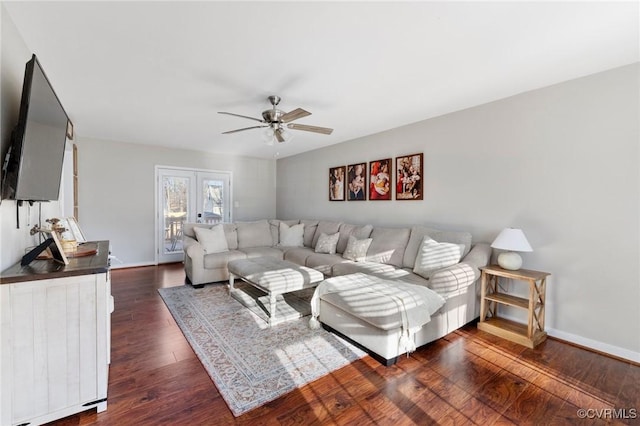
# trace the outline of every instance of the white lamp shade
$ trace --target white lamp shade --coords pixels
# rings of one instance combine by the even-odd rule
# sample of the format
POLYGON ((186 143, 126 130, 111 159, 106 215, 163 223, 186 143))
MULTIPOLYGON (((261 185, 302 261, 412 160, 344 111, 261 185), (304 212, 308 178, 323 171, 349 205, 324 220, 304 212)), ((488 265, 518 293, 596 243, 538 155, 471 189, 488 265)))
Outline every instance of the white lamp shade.
POLYGON ((532 252, 533 250, 521 229, 513 228, 504 228, 490 246, 494 248, 511 251, 524 252, 532 252))

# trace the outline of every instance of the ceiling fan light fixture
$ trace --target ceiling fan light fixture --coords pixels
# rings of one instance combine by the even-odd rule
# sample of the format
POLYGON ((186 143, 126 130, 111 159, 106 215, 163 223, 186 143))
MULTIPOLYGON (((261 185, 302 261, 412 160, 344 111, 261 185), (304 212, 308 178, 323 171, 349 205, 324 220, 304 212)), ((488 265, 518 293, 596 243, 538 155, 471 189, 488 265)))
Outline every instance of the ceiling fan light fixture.
POLYGON ((262 131, 262 135, 261 138, 265 145, 269 146, 273 146, 275 143, 275 136, 274 131, 271 127, 267 127, 262 131))

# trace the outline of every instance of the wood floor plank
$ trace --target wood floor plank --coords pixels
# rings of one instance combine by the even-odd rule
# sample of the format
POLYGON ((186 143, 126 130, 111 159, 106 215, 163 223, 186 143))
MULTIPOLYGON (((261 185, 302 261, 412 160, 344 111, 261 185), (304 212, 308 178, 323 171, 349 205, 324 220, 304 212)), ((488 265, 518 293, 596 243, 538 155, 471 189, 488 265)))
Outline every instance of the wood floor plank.
MULTIPOLYGON (((112 270, 112 288, 116 309, 112 316, 112 345, 108 409, 99 414, 91 410, 56 421, 53 425, 244 425, 350 425, 363 426, 373 424, 399 426, 407 424, 434 425, 607 424, 602 418, 581 419, 577 414, 580 409, 612 408, 640 410, 640 367, 551 339, 532 350, 480 331, 472 324, 420 348, 409 357, 401 357, 395 366, 386 368, 370 357, 366 357, 241 416, 234 417, 158 294, 157 288, 184 285, 185 276, 181 263, 158 266, 112 270)), ((616 419, 611 424, 637 424, 637 419, 616 419)))

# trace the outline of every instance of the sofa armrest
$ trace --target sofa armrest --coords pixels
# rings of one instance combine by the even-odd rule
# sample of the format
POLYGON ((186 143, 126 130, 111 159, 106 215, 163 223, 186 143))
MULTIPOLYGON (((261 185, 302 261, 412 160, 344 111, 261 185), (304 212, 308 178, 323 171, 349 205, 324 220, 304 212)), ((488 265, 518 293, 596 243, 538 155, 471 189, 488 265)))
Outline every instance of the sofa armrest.
POLYGON ((193 246, 194 245, 200 245, 200 244, 195 238, 185 235, 183 235, 183 251, 186 253, 189 247, 193 246))
POLYGON ((466 263, 473 268, 477 279, 480 275, 480 269, 478 268, 488 265, 492 254, 492 249, 489 244, 485 243, 478 243, 473 246, 471 251, 462 259, 462 263, 466 263))
POLYGON ((205 254, 204 249, 200 243, 196 240, 190 237, 186 236, 184 238, 184 248, 185 254, 190 260, 191 268, 195 268, 204 269, 204 256, 205 254))
POLYGON ((439 270, 429 277, 428 287, 444 296, 448 296, 456 294, 464 290, 475 282, 480 276, 480 272, 479 268, 488 264, 491 254, 491 247, 487 244, 481 243, 475 245, 462 262, 439 270))

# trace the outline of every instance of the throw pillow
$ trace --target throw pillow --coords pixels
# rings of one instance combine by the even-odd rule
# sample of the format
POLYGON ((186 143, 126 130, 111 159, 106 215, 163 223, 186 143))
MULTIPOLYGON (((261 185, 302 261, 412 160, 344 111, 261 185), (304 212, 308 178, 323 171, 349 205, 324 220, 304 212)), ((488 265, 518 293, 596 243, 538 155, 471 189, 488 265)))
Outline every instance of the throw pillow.
POLYGON ((464 244, 443 243, 439 243, 428 236, 424 236, 415 261, 413 272, 427 279, 437 270, 443 268, 456 264, 460 261, 464 247, 464 244))
POLYGON ((223 224, 217 224, 209 229, 201 227, 195 227, 194 230, 198 241, 202 245, 204 252, 208 254, 213 253, 218 253, 228 251, 228 246, 224 231, 223 224))
POLYGON ((339 232, 329 235, 325 233, 321 233, 316 245, 315 250, 316 253, 320 253, 335 254, 336 252, 336 248, 339 237, 339 232))
POLYGON ((304 224, 298 224, 290 226, 283 222, 280 222, 279 227, 279 245, 287 247, 299 247, 303 246, 304 224))
POLYGON ((369 238, 359 240, 353 236, 349 236, 346 249, 343 254, 343 258, 357 262, 365 261, 367 251, 373 239, 369 238))

